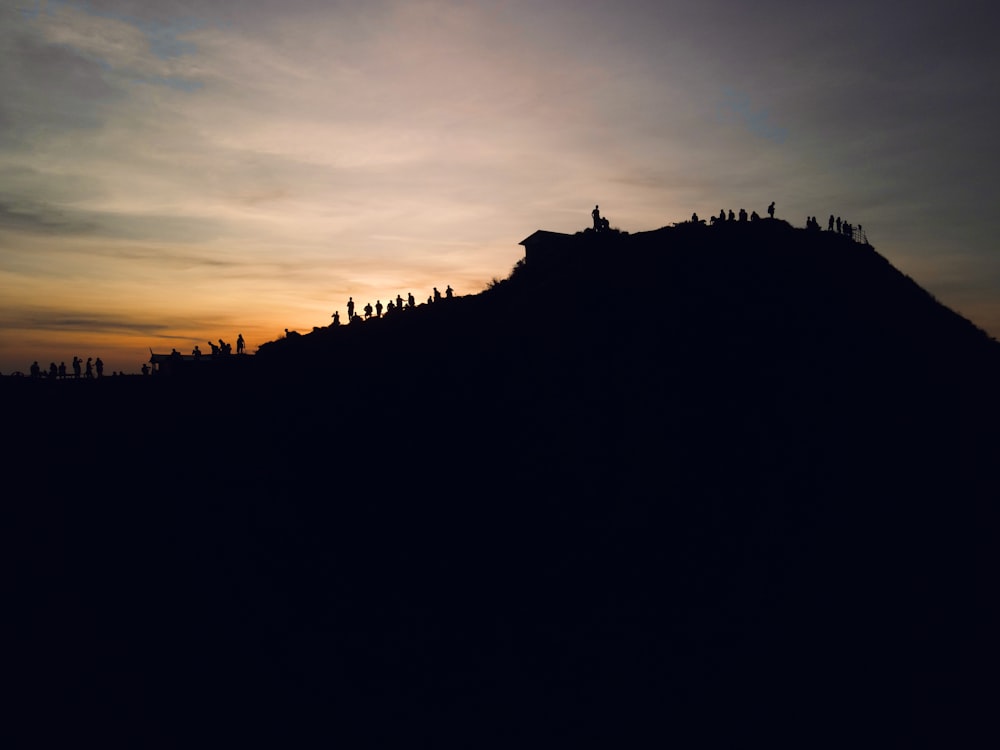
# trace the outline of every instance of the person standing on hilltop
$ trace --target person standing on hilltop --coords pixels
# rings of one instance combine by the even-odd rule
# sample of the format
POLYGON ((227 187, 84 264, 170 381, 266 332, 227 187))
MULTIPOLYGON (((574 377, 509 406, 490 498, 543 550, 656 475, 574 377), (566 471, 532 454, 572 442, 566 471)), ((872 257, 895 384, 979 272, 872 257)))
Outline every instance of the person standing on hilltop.
POLYGON ((351 322, 354 318, 355 303, 353 302, 353 297, 349 297, 347 304, 347 310, 348 322, 351 322))
POLYGON ((601 227, 601 219, 598 205, 596 205, 592 212, 593 228, 595 231, 599 231, 601 227))
POLYGON ((237 354, 241 354, 245 353, 245 342, 244 338, 241 332, 238 336, 236 344, 237 354))
POLYGON ((74 378, 79 379, 81 375, 81 367, 82 359, 75 355, 72 362, 72 366, 74 374, 74 378))
POLYGON ((768 207, 767 211, 768 211, 769 218, 773 219, 774 217, 775 207, 775 203, 773 200, 768 207))
POLYGON ((103 377, 104 368, 104 364, 101 358, 97 357, 95 361, 95 366, 98 379, 103 377))

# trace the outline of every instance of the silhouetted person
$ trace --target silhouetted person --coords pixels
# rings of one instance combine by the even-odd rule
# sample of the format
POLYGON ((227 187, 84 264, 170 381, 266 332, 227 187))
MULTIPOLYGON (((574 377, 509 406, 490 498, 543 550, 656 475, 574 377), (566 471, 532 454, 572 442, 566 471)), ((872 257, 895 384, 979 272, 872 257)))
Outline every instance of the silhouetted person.
POLYGON ((212 356, 218 355, 220 352, 219 347, 211 341, 206 342, 210 348, 210 352, 212 356))
POLYGON ((445 292, 445 295, 447 299, 453 299, 453 289, 448 285, 445 292))
POLYGON ((65 379, 67 374, 67 370, 65 362, 61 362, 58 369, 58 377, 61 379, 65 379))
POLYGON ((699 223, 699 218, 696 212, 694 212, 691 217, 691 222, 696 224, 699 223))
POLYGON ((192 350, 192 355, 197 359, 201 357, 202 353, 198 345, 195 345, 193 351, 192 350))
POLYGON ((726 220, 726 214, 724 209, 722 209, 718 218, 719 222, 725 222, 726 220))
POLYGON ((835 220, 834 215, 831 214, 829 218, 828 225, 828 231, 833 231, 834 229, 835 220))
POLYGON ((366 303, 366 306, 364 307, 365 319, 371 318, 373 310, 371 303, 366 303))
POLYGON ((731 208, 728 212, 728 221, 735 221, 736 217, 735 213, 731 208))
POLYGON ((349 297, 347 304, 347 312, 349 321, 353 319, 354 317, 355 304, 352 297, 349 297))
POLYGON ((441 294, 438 289, 435 286, 433 289, 433 302, 437 302, 441 300, 441 294))
POLYGON ((383 306, 379 299, 377 301, 375 307, 376 317, 380 318, 382 316, 383 306))
POLYGON ((760 217, 756 211, 755 210, 751 213, 750 218, 750 222, 755 222, 760 220, 760 217))
POLYGON ((592 212, 593 228, 595 231, 599 231, 601 228, 601 219, 598 205, 596 205, 592 212))
POLYGON ((58 369, 55 363, 51 361, 49 368, 49 379, 55 379, 58 375, 58 369))
POLYGON ((836 233, 840 234, 841 232, 841 218, 838 216, 835 221, 836 229, 836 233))
POLYGON ((74 378, 79 379, 81 375, 81 367, 82 361, 78 356, 74 356, 72 363, 74 374, 74 378))
POLYGON ((95 361, 95 367, 98 378, 102 378, 104 370, 104 363, 99 356, 95 361))
POLYGON ((769 217, 769 218, 773 219, 774 217, 775 207, 775 203, 773 200, 768 207, 767 210, 769 217))
POLYGON ((141 368, 141 372, 143 376, 148 376, 150 371, 149 368, 148 364, 144 363, 143 364, 141 368))
POLYGON ((41 372, 40 367, 37 361, 34 361, 30 368, 30 376, 33 378, 40 378, 41 372))
POLYGON ((390 300, 387 304, 386 309, 386 315, 389 316, 395 310, 395 306, 394 302, 390 300))
POLYGON ((341 322, 340 323, 339 311, 334 311, 336 312, 332 315, 333 321, 333 326, 340 326, 341 322))
POLYGON ((412 292, 408 294, 408 307, 412 309, 413 308, 415 308, 415 299, 412 293, 412 292))
POLYGON ((398 310, 402 310, 403 308, 404 303, 402 298, 401 295, 397 294, 396 303, 396 309, 398 310))
POLYGON ((237 354, 241 354, 245 353, 245 342, 244 338, 241 333, 238 336, 236 346, 237 350, 237 354))
POLYGON ((88 379, 93 379, 92 358, 88 358, 86 362, 85 369, 85 377, 88 379))
POLYGON ((741 208, 739 212, 739 221, 742 222, 746 222, 748 219, 748 215, 745 209, 741 208))

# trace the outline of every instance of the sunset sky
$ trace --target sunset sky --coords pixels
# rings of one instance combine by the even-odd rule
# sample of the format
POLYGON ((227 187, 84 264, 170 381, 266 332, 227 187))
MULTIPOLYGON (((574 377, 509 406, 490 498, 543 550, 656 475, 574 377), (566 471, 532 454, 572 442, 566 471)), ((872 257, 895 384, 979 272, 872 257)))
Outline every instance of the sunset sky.
POLYGON ((524 252, 517 243, 537 229, 571 232, 587 227, 594 204, 621 230, 642 231, 727 208, 761 212, 774 200, 778 215, 801 227, 814 214, 824 227, 831 213, 863 226, 876 249, 941 301, 1000 337, 1000 261, 997 254, 1000 56, 989 3, 612 0, 349 0, 106 0, 86 2, 0 0, 0 373, 101 355, 108 369, 136 372, 150 353, 244 335, 250 351, 289 330, 325 326, 351 295, 360 304, 411 292, 424 301, 434 286, 470 295, 508 273, 524 252))

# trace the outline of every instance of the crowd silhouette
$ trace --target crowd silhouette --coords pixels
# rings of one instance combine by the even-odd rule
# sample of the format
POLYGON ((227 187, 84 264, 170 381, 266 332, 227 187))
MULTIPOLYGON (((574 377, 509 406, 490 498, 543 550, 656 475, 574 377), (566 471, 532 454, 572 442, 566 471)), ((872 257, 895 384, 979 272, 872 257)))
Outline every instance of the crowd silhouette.
MULTIPOLYGON (((84 365, 84 360, 75 355, 72 360, 72 378, 77 380, 82 378, 91 380, 105 377, 103 360, 99 357, 88 357, 84 365)), ((53 361, 44 369, 36 359, 29 367, 29 374, 32 379, 66 380, 70 377, 64 360, 58 365, 53 361)), ((13 373, 17 376, 22 373, 13 373)))
MULTIPOLYGON (((397 293, 395 300, 390 299, 387 303, 383 304, 379 298, 375 303, 367 302, 361 309, 360 313, 355 312, 358 308, 351 295, 346 304, 346 324, 392 317, 396 314, 416 308, 417 304, 413 293, 409 292, 405 300, 401 293, 397 293)), ((431 305, 447 300, 454 300, 454 289, 448 284, 443 295, 437 287, 433 287, 432 293, 428 296, 427 304, 431 305)), ((339 310, 335 310, 331 316, 332 320, 331 327, 339 327, 344 324, 339 310)))
MULTIPOLYGON (((211 356, 228 356, 233 354, 233 345, 219 337, 217 344, 207 340, 211 356)), ((236 355, 246 355, 246 342, 241 332, 237 337, 236 344, 236 355)), ((198 345, 195 345, 191 354, 195 359, 202 357, 203 353, 198 345)))
MULTIPOLYGON (((107 377, 104 360, 99 356, 84 359, 74 355, 69 366, 63 360, 57 365, 54 360, 46 367, 36 360, 28 368, 29 378, 37 380, 100 380, 107 377)), ((159 372, 159 366, 166 358, 175 363, 187 360, 199 361, 204 357, 199 345, 195 345, 190 355, 184 355, 174 347, 169 355, 152 354, 151 359, 140 366, 139 371, 143 376, 159 372)), ((218 343, 207 341, 211 357, 224 358, 233 355, 233 345, 219 337, 218 343)), ((237 356, 247 355, 246 340, 241 332, 236 338, 235 351, 237 356)), ((112 377, 124 376, 128 374, 124 370, 111 372, 112 377)), ((20 371, 11 372, 10 377, 24 377, 24 373, 20 371)), ((286 335, 297 336, 297 332, 290 332, 286 330, 286 335)))
MULTIPOLYGON (((868 240, 861 224, 855 226, 838 216, 831 214, 828 220, 827 231, 845 236, 861 244, 868 245, 868 240)), ((718 215, 710 218, 709 222, 712 226, 734 222, 756 222, 761 220, 760 215, 755 211, 748 214, 745 208, 740 208, 738 214, 731 209, 721 209, 718 215)), ((823 231, 817 216, 806 216, 805 228, 810 231, 823 231)), ((767 207, 768 218, 774 220, 776 203, 773 200, 767 207)), ((705 221, 694 212, 689 223, 704 225, 705 221)))

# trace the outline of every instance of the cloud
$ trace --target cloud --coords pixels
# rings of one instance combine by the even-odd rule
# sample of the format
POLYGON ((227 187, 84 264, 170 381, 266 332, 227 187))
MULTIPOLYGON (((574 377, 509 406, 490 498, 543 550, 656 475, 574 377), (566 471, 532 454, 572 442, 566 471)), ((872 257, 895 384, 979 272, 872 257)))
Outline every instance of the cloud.
POLYGON ((208 241, 222 234, 222 222, 207 217, 189 216, 126 214, 75 209, 24 200, 6 201, 0 195, 0 230, 4 229, 24 232, 70 236, 105 237, 110 239, 149 240, 187 244, 208 241))
POLYGON ((46 234, 59 234, 73 236, 93 234, 98 227, 79 216, 44 204, 26 204, 22 201, 16 204, 0 201, 0 229, 46 234))
POLYGON ((191 55, 197 51, 196 45, 178 36, 197 28, 199 24, 192 20, 171 22, 141 21, 124 13, 101 12, 86 4, 52 2, 45 13, 34 15, 32 24, 49 45, 73 50, 77 55, 97 62, 111 75, 150 82, 192 80, 196 71, 192 64, 191 55))
POLYGON ((13 313, 8 310, 1 310, 0 328, 96 334, 121 334, 147 336, 163 336, 174 327, 161 322, 144 321, 133 318, 125 318, 119 315, 103 315, 90 311, 78 314, 69 313, 63 310, 41 309, 28 309, 13 313))

